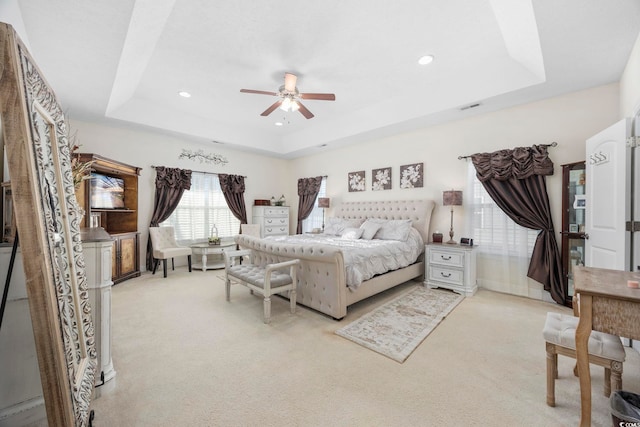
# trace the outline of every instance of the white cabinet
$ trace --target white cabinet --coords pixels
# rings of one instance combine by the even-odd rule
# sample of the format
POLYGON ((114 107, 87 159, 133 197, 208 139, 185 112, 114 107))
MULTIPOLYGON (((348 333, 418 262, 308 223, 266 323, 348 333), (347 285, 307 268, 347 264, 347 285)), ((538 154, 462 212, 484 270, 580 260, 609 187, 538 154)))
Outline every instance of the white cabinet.
POLYGON ((473 296, 477 290, 476 277, 476 255, 473 247, 447 244, 430 244, 426 246, 426 259, 425 284, 430 288, 435 288, 440 287, 449 289, 466 296, 473 296))
POLYGON ((289 235, 289 207, 285 206, 253 206, 253 213, 252 224, 260 224, 261 237, 264 237, 278 235, 289 235))
POLYGON ((85 269, 89 299, 92 309, 92 318, 95 334, 95 345, 97 356, 97 370, 95 380, 94 398, 98 398, 105 392, 113 390, 116 385, 115 377, 116 373, 111 355, 112 336, 111 331, 111 306, 112 274, 112 258, 113 238, 101 227, 95 228, 83 228, 81 232, 83 252, 85 260, 85 269))

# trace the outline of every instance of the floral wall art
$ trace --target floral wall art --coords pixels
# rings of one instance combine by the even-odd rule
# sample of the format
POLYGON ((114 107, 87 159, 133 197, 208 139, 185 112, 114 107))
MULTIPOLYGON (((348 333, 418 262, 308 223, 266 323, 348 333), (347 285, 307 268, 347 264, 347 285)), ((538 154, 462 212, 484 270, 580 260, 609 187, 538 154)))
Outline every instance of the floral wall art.
POLYGON ((404 165, 400 167, 400 188, 404 189, 413 188, 419 188, 423 187, 423 178, 424 174, 423 163, 417 163, 415 164, 404 165))
POLYGON ((388 190, 392 188, 391 173, 391 167, 385 167, 387 168, 376 169, 372 170, 372 190, 375 191, 384 190, 388 190))
POLYGON ((348 186, 349 192, 354 192, 365 191, 366 188, 365 183, 365 171, 360 171, 356 172, 352 172, 348 173, 348 186))

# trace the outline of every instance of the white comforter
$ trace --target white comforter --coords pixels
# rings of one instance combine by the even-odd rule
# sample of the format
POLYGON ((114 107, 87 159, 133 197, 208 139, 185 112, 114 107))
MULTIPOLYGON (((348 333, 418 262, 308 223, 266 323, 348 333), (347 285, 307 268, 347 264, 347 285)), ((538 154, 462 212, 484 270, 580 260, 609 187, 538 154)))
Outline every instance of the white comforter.
POLYGON ((339 236, 320 234, 306 234, 286 236, 270 236, 265 239, 281 242, 308 245, 327 244, 325 245, 339 246, 342 250, 345 262, 347 286, 354 291, 360 286, 362 282, 371 278, 376 275, 408 266, 415 262, 424 250, 424 243, 418 231, 412 228, 407 241, 385 240, 374 239, 370 240, 362 240, 344 239, 339 236))

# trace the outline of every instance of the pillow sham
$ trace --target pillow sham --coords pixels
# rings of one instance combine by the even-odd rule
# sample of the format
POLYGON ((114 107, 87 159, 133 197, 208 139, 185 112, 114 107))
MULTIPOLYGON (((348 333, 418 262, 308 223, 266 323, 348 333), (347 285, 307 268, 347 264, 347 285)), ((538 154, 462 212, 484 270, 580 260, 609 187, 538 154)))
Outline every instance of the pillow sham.
POLYGON ((374 220, 368 219, 359 227, 364 230, 361 236, 362 239, 369 240, 373 239, 376 234, 383 224, 378 220, 374 220))
POLYGON ((341 236, 346 228, 357 228, 362 224, 362 220, 358 219, 347 219, 331 217, 332 218, 328 218, 325 224, 324 234, 335 235, 341 236))
POLYGON ((409 219, 405 220, 387 220, 382 223, 380 228, 374 236, 374 238, 384 240, 392 240, 405 241, 408 239, 410 231, 412 227, 412 221, 409 219))
POLYGON ((341 236, 342 239, 352 240, 356 240, 360 239, 362 235, 364 230, 362 228, 358 228, 348 227, 350 228, 345 228, 345 229, 341 236))

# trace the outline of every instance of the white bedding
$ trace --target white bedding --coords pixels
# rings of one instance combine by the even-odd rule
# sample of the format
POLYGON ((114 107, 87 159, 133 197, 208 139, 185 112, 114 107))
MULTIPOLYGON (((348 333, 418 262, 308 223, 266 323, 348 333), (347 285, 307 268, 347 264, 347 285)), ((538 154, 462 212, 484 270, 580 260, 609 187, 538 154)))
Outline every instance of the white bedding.
POLYGON ((406 241, 372 239, 374 240, 350 239, 344 239, 339 236, 320 234, 306 234, 286 236, 270 236, 265 239, 281 242, 314 246, 321 244, 325 245, 338 246, 342 249, 346 270, 346 277, 347 285, 353 292, 365 281, 378 274, 382 274, 391 271, 413 264, 424 250, 423 240, 418 231, 412 228, 406 241))

